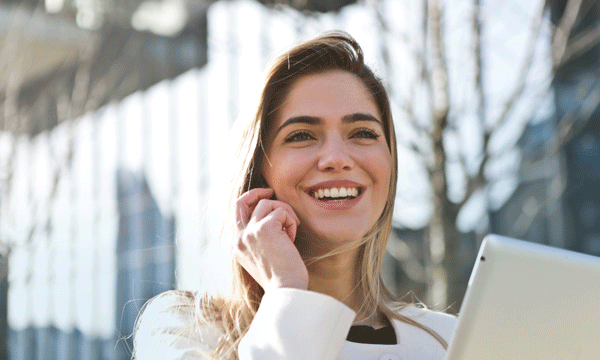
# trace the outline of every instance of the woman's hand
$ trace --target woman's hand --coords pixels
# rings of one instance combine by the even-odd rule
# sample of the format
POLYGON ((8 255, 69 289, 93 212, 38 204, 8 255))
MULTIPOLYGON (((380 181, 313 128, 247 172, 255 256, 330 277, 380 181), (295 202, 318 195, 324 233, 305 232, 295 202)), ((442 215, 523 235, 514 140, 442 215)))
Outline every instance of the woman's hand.
POLYGON ((281 288, 285 287, 303 289, 308 289, 308 271, 294 243, 297 227, 300 222, 292 208, 286 203, 275 200, 270 200, 274 193, 273 189, 257 188, 244 193, 236 202, 236 222, 237 226, 236 241, 234 247, 234 257, 259 284, 266 291, 272 288, 281 288))

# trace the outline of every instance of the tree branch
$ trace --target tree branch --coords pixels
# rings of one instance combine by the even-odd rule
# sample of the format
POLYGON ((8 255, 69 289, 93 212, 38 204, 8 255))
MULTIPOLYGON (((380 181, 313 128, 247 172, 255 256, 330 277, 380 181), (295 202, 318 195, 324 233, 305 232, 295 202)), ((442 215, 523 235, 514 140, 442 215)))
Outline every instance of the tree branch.
MULTIPOLYGON (((443 135, 448 123, 449 107, 449 100, 448 75, 447 63, 444 53, 442 23, 442 12, 438 0, 428 0, 429 29, 429 34, 431 46, 431 85, 432 126, 431 135, 433 150, 433 163, 428 170, 434 194, 434 206, 442 206, 446 204, 447 198, 446 154, 443 142, 443 135)), ((436 211, 443 211, 443 209, 436 209, 436 211)))
MULTIPOLYGON (((419 124, 415 116, 414 109, 416 87, 420 81, 413 81, 411 84, 411 89, 408 100, 401 100, 399 106, 406 113, 408 122, 413 129, 418 133, 419 137, 425 135, 429 136, 429 129, 419 124)), ((406 34, 399 34, 393 31, 390 26, 381 7, 381 2, 377 1, 371 2, 378 23, 381 29, 388 35, 408 47, 410 43, 409 38, 406 34)), ((398 145, 409 149, 422 159, 425 164, 429 163, 427 156, 427 152, 422 144, 399 137, 397 137, 398 145)), ((429 82, 427 78, 428 74, 424 71, 425 57, 424 52, 413 47, 410 52, 414 62, 418 69, 418 77, 426 83, 429 82)), ((386 52, 382 55, 386 67, 390 66, 389 54, 386 52)), ((399 98, 395 93, 394 87, 390 86, 389 90, 391 100, 399 98)), ((422 30, 424 35, 426 31, 425 21, 422 30)))
POLYGON ((600 104, 600 80, 597 80, 595 85, 582 103, 581 107, 578 109, 570 111, 561 118, 558 123, 559 127, 552 138, 544 149, 542 156, 545 158, 551 157, 562 147, 583 129, 592 117, 596 110, 600 104))
MULTIPOLYGON (((517 77, 518 83, 505 105, 501 114, 493 124, 492 128, 485 132, 492 133, 503 125, 507 121, 508 115, 512 110, 517 102, 521 97, 524 91, 526 82, 526 78, 532 66, 536 41, 540 32, 543 16, 545 9, 546 1, 540 1, 540 6, 532 24, 530 36, 527 44, 525 48, 527 52, 525 56, 524 61, 517 77)), ((487 142, 483 145, 487 147, 487 142)))
MULTIPOLYGON (((473 0, 472 28, 473 38, 472 47, 474 62, 474 70, 475 78, 473 83, 474 91, 477 95, 477 116, 482 128, 485 129, 486 120, 485 116, 486 112, 485 107, 486 104, 483 80, 482 41, 481 32, 482 34, 481 11, 481 5, 480 0, 473 0)), ((477 173, 472 177, 469 176, 467 170, 467 160, 463 154, 461 157, 461 164, 464 170, 467 184, 465 194, 462 200, 457 205, 457 212, 468 200, 475 192, 482 188, 485 180, 483 171, 489 155, 487 151, 487 145, 489 141, 490 134, 483 130, 483 159, 480 162, 477 173)))
POLYGON ((439 121, 434 127, 445 128, 449 107, 448 71, 442 36, 443 32, 442 27, 443 22, 442 17, 442 12, 438 0, 429 0, 429 5, 428 9, 431 40, 431 70, 432 92, 432 102, 434 122, 439 121))
POLYGON ((484 158, 481 162, 481 164, 476 175, 467 179, 467 184, 466 189, 467 189, 463 198, 460 202, 455 205, 459 209, 468 201, 471 196, 485 185, 484 166, 487 162, 489 158, 489 154, 485 153, 484 158))
POLYGON ((568 0, 565 6, 565 9, 556 29, 555 29, 552 41, 552 57, 554 69, 557 69, 559 64, 564 63, 563 59, 572 30, 575 23, 581 7, 582 0, 568 0))
POLYGON ((482 80, 483 76, 482 43, 482 39, 481 35, 482 31, 481 12, 480 13, 481 5, 481 0, 474 0, 473 9, 472 25, 473 37, 473 50, 475 62, 474 63, 475 70, 474 68, 475 79, 474 83, 475 91, 477 94, 477 114, 480 121, 483 126, 482 128, 485 128, 485 122, 486 106, 484 84, 482 80))
POLYGON ((556 64, 556 68, 558 68, 566 63, 572 59, 582 55, 600 42, 600 22, 592 28, 587 30, 583 33, 578 35, 571 40, 564 51, 560 61, 556 64))
MULTIPOLYGON (((393 38, 399 42, 405 44, 410 44, 411 38, 406 34, 398 34, 393 31, 379 6, 380 2, 378 1, 374 1, 373 6, 375 13, 376 19, 382 30, 383 30, 393 38)), ((416 64, 425 64, 425 56, 424 52, 413 48, 411 54, 414 58, 416 64)))

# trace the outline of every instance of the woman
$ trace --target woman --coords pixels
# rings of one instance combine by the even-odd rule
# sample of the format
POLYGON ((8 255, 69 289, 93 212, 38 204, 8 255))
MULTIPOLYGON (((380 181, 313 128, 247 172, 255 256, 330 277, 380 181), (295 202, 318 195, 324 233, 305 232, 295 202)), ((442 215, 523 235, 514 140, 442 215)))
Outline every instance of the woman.
POLYGON ((382 84, 364 63, 361 48, 349 35, 337 32, 326 34, 297 46, 276 59, 267 77, 256 116, 246 130, 239 153, 243 159, 242 173, 236 189, 233 293, 227 297, 209 297, 181 291, 167 292, 150 301, 138 322, 134 355, 139 359, 344 359, 442 359, 455 324, 455 317, 410 306, 395 299, 385 288, 380 276, 381 265, 391 227, 397 175, 396 139, 387 94, 382 84))

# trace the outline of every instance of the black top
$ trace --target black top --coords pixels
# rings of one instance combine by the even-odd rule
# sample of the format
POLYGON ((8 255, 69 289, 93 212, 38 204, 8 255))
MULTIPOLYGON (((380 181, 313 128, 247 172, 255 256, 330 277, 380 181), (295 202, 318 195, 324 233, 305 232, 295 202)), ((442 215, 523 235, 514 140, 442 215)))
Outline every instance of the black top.
POLYGON ((351 342, 369 344, 397 344, 397 340, 395 332, 393 326, 391 325, 386 326, 377 330, 370 326, 364 325, 355 325, 351 327, 346 340, 351 342))

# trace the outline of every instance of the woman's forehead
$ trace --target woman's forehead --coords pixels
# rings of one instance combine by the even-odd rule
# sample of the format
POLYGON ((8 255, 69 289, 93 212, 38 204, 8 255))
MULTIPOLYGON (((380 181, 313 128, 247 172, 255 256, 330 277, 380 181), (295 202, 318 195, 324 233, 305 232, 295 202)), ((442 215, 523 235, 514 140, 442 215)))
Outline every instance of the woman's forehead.
POLYGON ((358 113, 367 114, 381 120, 381 114, 373 96, 359 77, 349 72, 336 70, 317 74, 303 76, 295 80, 290 87, 278 108, 277 114, 269 126, 276 128, 291 117, 302 116, 311 116, 319 118, 341 118, 348 115, 358 113))

